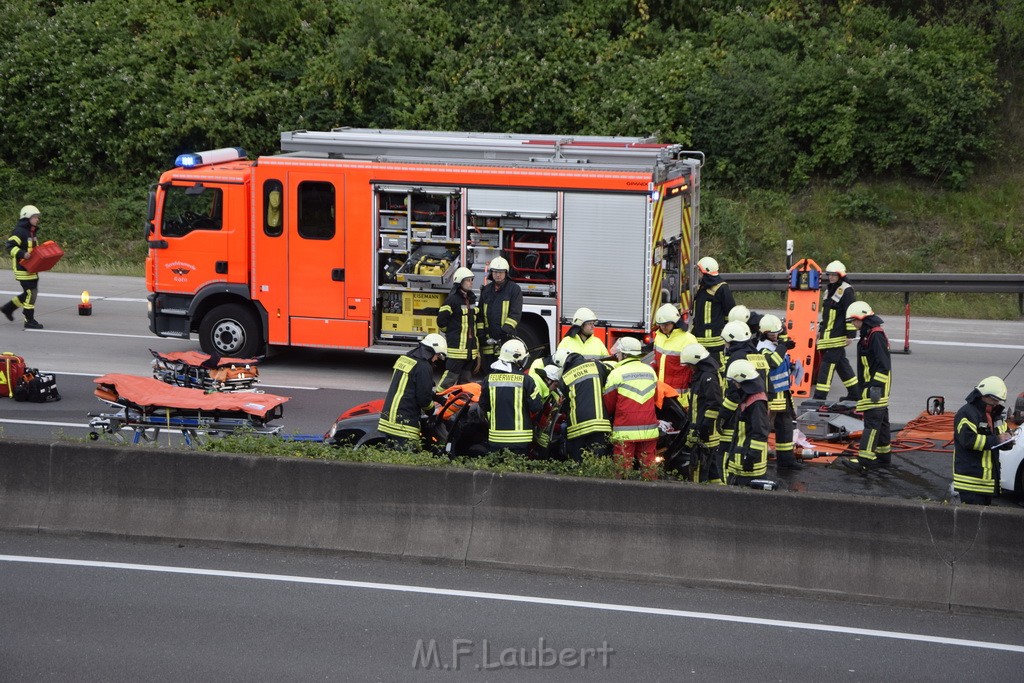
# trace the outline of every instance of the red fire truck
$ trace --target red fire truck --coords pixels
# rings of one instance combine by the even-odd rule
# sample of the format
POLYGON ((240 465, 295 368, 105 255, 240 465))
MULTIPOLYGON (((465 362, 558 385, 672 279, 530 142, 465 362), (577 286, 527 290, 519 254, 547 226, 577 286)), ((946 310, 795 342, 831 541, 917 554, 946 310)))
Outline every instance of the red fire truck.
POLYGON ((610 343, 622 335, 643 336, 651 330, 653 311, 666 301, 689 307, 692 256, 697 250, 701 154, 642 138, 489 134, 341 128, 327 132, 295 131, 281 134, 281 153, 249 160, 241 149, 231 148, 178 156, 175 167, 163 174, 149 198, 147 276, 150 330, 158 336, 188 339, 195 332, 207 353, 247 357, 263 353, 268 344, 399 352, 436 327, 436 314, 451 286, 455 268, 466 265, 483 285, 488 262, 501 254, 511 265, 510 275, 524 290, 524 310, 519 334, 535 353, 554 347, 576 308, 586 306, 600 317, 598 333, 610 343))

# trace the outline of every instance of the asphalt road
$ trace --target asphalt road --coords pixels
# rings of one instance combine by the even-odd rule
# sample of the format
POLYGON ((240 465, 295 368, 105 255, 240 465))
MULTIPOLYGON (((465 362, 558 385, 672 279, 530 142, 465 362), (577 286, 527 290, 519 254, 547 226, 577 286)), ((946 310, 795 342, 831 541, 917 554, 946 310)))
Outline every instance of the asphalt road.
POLYGON ((1024 665, 1024 620, 963 615, 634 582, 418 564, 283 551, 203 547, 0 533, 0 661, 3 681, 258 680, 652 680, 1017 680, 1024 665))
MULTIPOLYGON (((166 352, 198 349, 198 342, 157 338, 148 332, 144 279, 89 275, 45 274, 42 279, 38 317, 47 327, 41 331, 24 331, 19 324, 0 320, 0 348, 24 355, 31 366, 56 373, 64 401, 44 405, 16 403, 0 399, 0 427, 5 435, 20 438, 84 437, 87 433, 88 414, 106 407, 92 396, 92 378, 108 372, 150 375, 150 349, 166 352), (93 301, 93 315, 85 318, 77 314, 80 293, 87 288, 93 301)), ((924 410, 928 396, 944 396, 949 410, 956 410, 965 395, 985 375, 1010 373, 1007 380, 1012 396, 1024 388, 1024 362, 1014 367, 1024 354, 1024 327, 1018 322, 922 319, 911 319, 910 354, 893 354, 894 386, 890 413, 893 424, 905 423, 924 410)), ((381 397, 386 389, 393 357, 370 354, 310 349, 275 349, 261 366, 261 387, 268 392, 290 397, 280 424, 287 434, 323 434, 340 412, 359 403, 381 397)), ((815 463, 799 473, 778 476, 784 489, 852 493, 868 495, 943 499, 948 491, 949 455, 913 452, 894 456, 896 467, 884 474, 863 477, 815 463)), ((904 348, 904 322, 900 317, 887 322, 894 351, 904 348)), ((13 290, 0 290, 0 298, 11 294, 13 290)), ((833 395, 839 395, 838 380, 833 395)))

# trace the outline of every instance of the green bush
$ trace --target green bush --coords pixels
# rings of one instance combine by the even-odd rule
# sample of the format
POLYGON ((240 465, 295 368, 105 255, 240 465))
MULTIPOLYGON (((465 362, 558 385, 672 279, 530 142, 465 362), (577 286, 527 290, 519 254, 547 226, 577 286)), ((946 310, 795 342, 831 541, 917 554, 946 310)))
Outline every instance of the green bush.
POLYGON ((152 178, 180 151, 239 145, 255 153, 273 152, 281 129, 358 126, 662 136, 709 153, 709 176, 742 187, 797 187, 820 175, 850 182, 865 173, 906 173, 963 184, 975 162, 992 152, 994 112, 1002 97, 994 55, 1020 33, 1020 22, 1007 13, 958 11, 969 24, 947 24, 862 3, 708 2, 700 13, 646 0, 579 0, 575 2, 440 2, 436 0, 299 0, 293 3, 219 0, 52 2, 13 0, 0 34, 0 158, 16 169, 86 183, 99 176, 152 178))
POLYGON ((146 190, 179 152, 240 145, 254 155, 275 152, 281 130, 353 126, 645 136, 652 134, 708 153, 704 176, 702 253, 716 253, 731 270, 781 268, 783 240, 796 239, 803 255, 848 255, 861 270, 1019 270, 1024 244, 1016 237, 1021 215, 1017 175, 979 189, 973 169, 999 158, 1013 172, 1024 141, 1018 122, 1024 109, 1018 73, 1024 34, 1024 0, 980 4, 964 0, 812 2, 793 0, 705 0, 699 4, 652 0, 333 0, 65 1, 9 0, 0 34, 0 220, 9 222, 23 203, 39 204, 45 213, 44 236, 60 240, 70 254, 60 268, 141 273, 145 247, 141 237, 146 190))

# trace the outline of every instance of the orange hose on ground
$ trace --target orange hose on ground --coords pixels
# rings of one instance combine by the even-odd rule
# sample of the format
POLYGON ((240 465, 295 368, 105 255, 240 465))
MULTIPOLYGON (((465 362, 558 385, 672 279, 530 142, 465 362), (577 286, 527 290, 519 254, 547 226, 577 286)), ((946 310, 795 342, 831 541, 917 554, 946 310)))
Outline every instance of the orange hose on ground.
MULTIPOLYGON (((951 445, 953 438, 953 414, 948 413, 936 415, 923 412, 897 433, 892 443, 893 452, 923 451, 947 454, 952 453, 951 445)), ((839 454, 855 455, 858 450, 858 442, 859 432, 854 432, 843 442, 831 441, 819 441, 808 437, 813 449, 799 449, 803 451, 812 450, 817 456, 809 459, 805 454, 802 459, 820 462, 832 462, 839 454)))

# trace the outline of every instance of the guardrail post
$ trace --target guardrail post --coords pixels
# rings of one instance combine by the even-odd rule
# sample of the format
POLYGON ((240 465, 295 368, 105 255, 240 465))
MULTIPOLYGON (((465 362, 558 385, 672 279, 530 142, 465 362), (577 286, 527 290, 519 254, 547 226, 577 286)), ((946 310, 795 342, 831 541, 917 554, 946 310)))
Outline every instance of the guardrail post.
POLYGON ((905 333, 903 353, 906 354, 911 354, 910 345, 910 316, 911 312, 910 301, 910 292, 904 292, 905 305, 905 309, 904 313, 905 317, 905 333))

